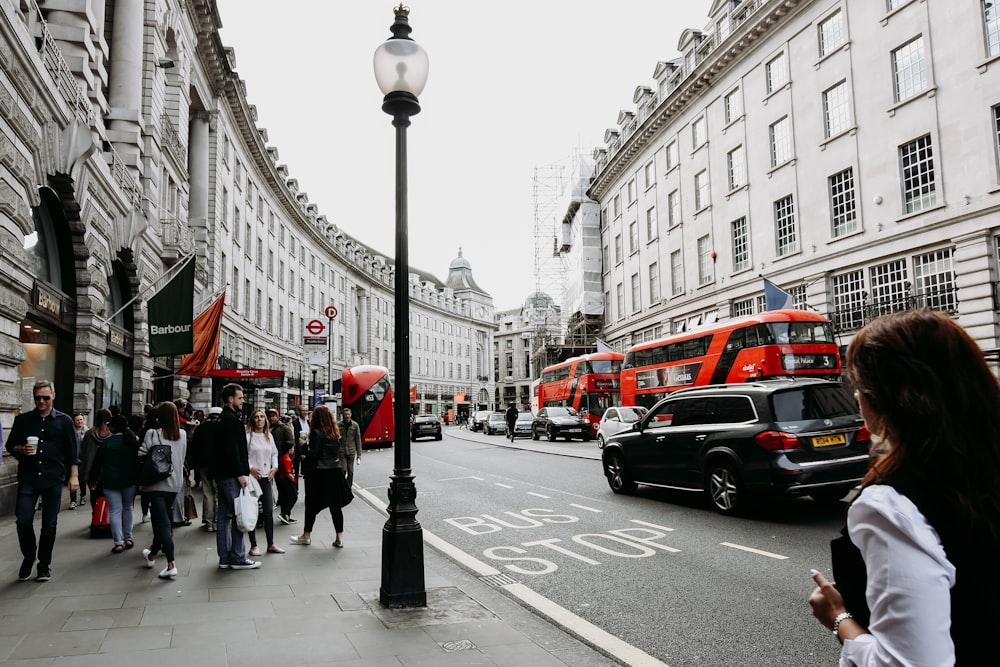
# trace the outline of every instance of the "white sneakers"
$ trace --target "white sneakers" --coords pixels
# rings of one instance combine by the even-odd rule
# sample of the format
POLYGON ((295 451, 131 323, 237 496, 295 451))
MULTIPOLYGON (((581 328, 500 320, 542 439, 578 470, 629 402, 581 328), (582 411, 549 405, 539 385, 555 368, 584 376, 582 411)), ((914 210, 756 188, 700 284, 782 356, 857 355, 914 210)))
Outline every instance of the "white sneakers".
POLYGON ((298 536, 293 536, 289 538, 290 543, 298 545, 311 545, 311 538, 309 538, 298 536))
MULTIPOLYGON (((142 556, 144 560, 146 568, 151 569, 155 566, 155 556, 151 553, 150 549, 142 549, 142 556)), ((176 574, 176 570, 174 570, 174 574, 176 574)))
POLYGON ((173 579, 178 573, 177 567, 169 568, 169 567, 164 569, 159 573, 158 577, 162 579, 173 579))

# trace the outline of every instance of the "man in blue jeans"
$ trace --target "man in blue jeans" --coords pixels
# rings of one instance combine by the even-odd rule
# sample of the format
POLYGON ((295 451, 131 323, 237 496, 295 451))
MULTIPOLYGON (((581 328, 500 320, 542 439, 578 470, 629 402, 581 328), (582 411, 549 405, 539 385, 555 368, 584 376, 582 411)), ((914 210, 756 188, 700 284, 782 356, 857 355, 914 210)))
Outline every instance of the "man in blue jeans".
POLYGON ((250 471, 248 458, 246 429, 241 418, 244 399, 242 387, 234 382, 224 386, 221 393, 223 408, 219 421, 218 436, 212 448, 208 472, 217 484, 217 548, 220 569, 254 569, 260 567, 261 563, 247 558, 244 537, 235 520, 235 499, 246 485, 250 471))
POLYGON ((18 460, 18 485, 15 511, 18 539, 23 558, 18 577, 22 582, 30 579, 32 568, 37 557, 38 563, 36 581, 44 582, 51 578, 50 564, 56 535, 57 519, 65 485, 72 492, 79 490, 78 473, 79 464, 77 439, 72 417, 53 408, 55 392, 51 382, 44 380, 36 383, 33 388, 34 409, 16 416, 5 448, 18 460), (33 522, 39 498, 42 506, 42 523, 37 542, 33 522))

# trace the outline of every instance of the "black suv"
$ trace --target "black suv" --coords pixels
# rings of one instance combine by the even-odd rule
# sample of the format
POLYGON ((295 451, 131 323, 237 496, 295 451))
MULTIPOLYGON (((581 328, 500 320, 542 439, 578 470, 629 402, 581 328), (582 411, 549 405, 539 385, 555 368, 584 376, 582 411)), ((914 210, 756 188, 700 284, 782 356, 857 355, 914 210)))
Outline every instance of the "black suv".
POLYGON ((618 494, 632 494, 640 483, 694 491, 705 491, 717 511, 726 514, 742 513, 753 495, 809 495, 820 502, 840 499, 854 487, 868 469, 871 438, 850 391, 842 384, 823 380, 798 378, 759 381, 750 383, 698 387, 674 392, 653 406, 648 414, 629 428, 609 438, 601 458, 610 488, 618 494))
POLYGON ((555 441, 557 437, 564 437, 567 441, 576 438, 586 441, 591 440, 591 429, 590 422, 578 414, 573 408, 555 406, 541 409, 533 419, 531 434, 533 440, 538 440, 543 433, 550 442, 555 441))

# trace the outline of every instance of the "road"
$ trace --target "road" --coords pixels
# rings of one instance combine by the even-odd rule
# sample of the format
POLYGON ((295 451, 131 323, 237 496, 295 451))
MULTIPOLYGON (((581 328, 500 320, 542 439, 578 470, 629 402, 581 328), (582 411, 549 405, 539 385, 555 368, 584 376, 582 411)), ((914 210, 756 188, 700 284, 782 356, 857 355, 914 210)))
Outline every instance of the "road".
MULTIPOLYGON (((827 666, 836 664, 840 647, 812 617, 806 600, 813 587, 808 570, 814 567, 829 574, 829 542, 843 526, 844 505, 824 506, 805 499, 770 502, 749 518, 728 518, 715 513, 701 495, 641 487, 636 496, 615 496, 605 484, 596 443, 553 443, 518 440, 514 449, 502 436, 490 436, 446 427, 443 441, 419 441, 411 444, 411 462, 417 489, 418 518, 423 528, 581 617, 672 666, 711 665, 827 666)), ((393 465, 392 449, 367 451, 355 472, 355 483, 383 500, 393 465)))

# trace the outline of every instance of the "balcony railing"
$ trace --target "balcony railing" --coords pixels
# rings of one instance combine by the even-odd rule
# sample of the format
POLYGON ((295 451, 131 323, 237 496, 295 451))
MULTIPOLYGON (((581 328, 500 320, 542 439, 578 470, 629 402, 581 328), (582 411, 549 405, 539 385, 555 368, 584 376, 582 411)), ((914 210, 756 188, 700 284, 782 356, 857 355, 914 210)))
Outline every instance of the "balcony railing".
POLYGON ((187 223, 177 218, 161 218, 162 240, 164 251, 164 259, 172 258, 176 260, 191 253, 194 248, 193 234, 187 223))
POLYGON ((173 122, 167 114, 162 114, 160 119, 161 121, 161 140, 164 146, 172 155, 179 164, 186 166, 187 162, 186 157, 186 149, 181 139, 181 136, 173 122))
POLYGON ((900 311, 925 307, 951 314, 957 313, 958 302, 957 297, 957 288, 951 286, 936 290, 929 291, 914 295, 902 294, 830 311, 828 317, 832 323, 836 332, 841 333, 857 330, 879 316, 900 311))

